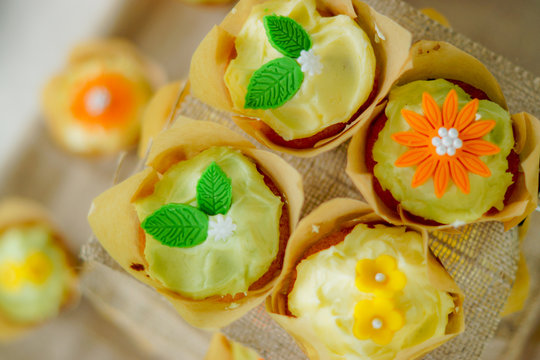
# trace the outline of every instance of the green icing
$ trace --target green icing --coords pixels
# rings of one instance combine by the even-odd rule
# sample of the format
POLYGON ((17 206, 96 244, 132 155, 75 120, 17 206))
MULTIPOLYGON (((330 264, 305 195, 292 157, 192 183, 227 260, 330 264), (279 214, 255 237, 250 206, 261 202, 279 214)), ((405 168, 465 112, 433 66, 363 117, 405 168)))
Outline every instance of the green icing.
POLYGON ((484 99, 479 102, 478 114, 485 120, 490 119, 496 121, 496 127, 482 138, 499 146, 500 152, 495 155, 479 157, 491 170, 492 175, 486 178, 469 172, 470 194, 463 194, 451 180, 445 193, 439 200, 435 194, 432 177, 424 184, 416 188, 411 187, 412 179, 417 167, 394 167, 395 160, 410 148, 399 144, 391 139, 391 134, 410 130, 410 127, 401 115, 401 109, 405 108, 423 115, 421 104, 423 91, 431 94, 440 107, 451 89, 455 89, 458 95, 459 110, 472 99, 460 87, 442 79, 427 81, 417 81, 392 89, 389 95, 389 101, 385 110, 388 120, 373 148, 373 157, 377 164, 374 168, 374 173, 384 189, 388 189, 403 208, 416 215, 442 223, 449 224, 459 221, 468 222, 476 220, 492 207, 502 209, 506 189, 512 182, 512 175, 506 172, 508 165, 506 159, 514 145, 514 141, 510 115, 496 103, 484 99))
POLYGON ((192 299, 201 299, 214 295, 234 294, 247 291, 250 285, 264 274, 277 255, 279 244, 279 222, 282 207, 281 199, 273 194, 265 184, 263 177, 257 170, 255 164, 236 150, 224 147, 213 147, 188 160, 179 163, 170 168, 156 185, 153 194, 136 202, 135 207, 141 221, 165 204, 172 203, 181 203, 197 207, 196 186, 206 168, 215 161, 231 180, 232 186, 232 203, 227 215, 231 217, 236 226, 234 233, 225 240, 218 240, 211 235, 200 245, 190 248, 169 248, 150 236, 146 236, 145 256, 149 264, 149 274, 170 289, 192 299))
POLYGON ((145 219, 141 225, 145 232, 164 245, 171 247, 190 247, 198 245, 206 240, 208 231, 208 217, 205 213, 198 209, 189 205, 172 203, 163 206, 157 210, 151 215, 145 219))
POLYGON ((285 57, 272 60, 265 64, 255 71, 250 79, 247 90, 245 102, 245 108, 258 109, 270 109, 280 107, 293 97, 297 93, 301 86, 304 78, 304 75, 299 64, 295 60, 285 57))
POLYGON ((273 16, 265 16, 263 19, 264 25, 269 41, 274 48, 286 56, 293 58, 298 58, 300 55, 302 50, 306 51, 310 49, 312 45, 311 39, 306 31, 294 20, 288 17, 272 15, 273 16))
POLYGON ((8 263, 23 264, 32 254, 41 253, 49 260, 52 266, 50 274, 43 283, 35 284, 25 279, 21 281, 17 289, 8 289, 4 286, 0 286, 0 312, 12 321, 19 323, 36 323, 56 316, 64 300, 66 291, 72 280, 72 271, 67 263, 64 251, 53 243, 52 234, 48 228, 38 225, 29 227, 11 228, 0 235, 0 268, 8 263))

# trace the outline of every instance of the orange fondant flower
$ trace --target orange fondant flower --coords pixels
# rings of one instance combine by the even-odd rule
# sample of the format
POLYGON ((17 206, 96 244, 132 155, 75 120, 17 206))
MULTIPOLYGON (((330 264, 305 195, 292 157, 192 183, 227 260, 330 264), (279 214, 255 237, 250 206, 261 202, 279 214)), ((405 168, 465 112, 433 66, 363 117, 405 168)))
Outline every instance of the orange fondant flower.
POLYGON ((406 278, 404 274, 397 269, 397 262, 394 257, 387 255, 380 255, 376 260, 368 259, 359 260, 356 266, 356 285, 359 290, 363 292, 372 293, 379 296, 392 296, 394 293, 403 289, 406 283, 406 278))
POLYGON ((450 178, 464 194, 468 194, 470 190, 469 172, 488 178, 491 174, 489 169, 478 157, 496 154, 500 151, 499 147, 481 138, 492 130, 497 123, 493 120, 476 120, 479 100, 475 98, 467 104, 458 112, 458 99, 456 91, 451 89, 445 100, 441 110, 431 95, 427 92, 423 92, 422 105, 424 116, 403 108, 401 114, 414 131, 400 132, 392 135, 392 139, 398 143, 412 148, 399 157, 394 164, 399 167, 406 167, 418 165, 412 181, 412 187, 417 187, 425 183, 431 176, 434 180, 435 194, 439 199, 444 195, 450 178))
POLYGON ((355 337, 361 340, 366 340, 370 339, 379 345, 386 345, 392 340, 394 333, 403 327, 405 319, 402 313, 397 309, 392 301, 386 298, 377 298, 370 300, 363 300, 357 303, 354 310, 354 318, 353 333, 355 337))

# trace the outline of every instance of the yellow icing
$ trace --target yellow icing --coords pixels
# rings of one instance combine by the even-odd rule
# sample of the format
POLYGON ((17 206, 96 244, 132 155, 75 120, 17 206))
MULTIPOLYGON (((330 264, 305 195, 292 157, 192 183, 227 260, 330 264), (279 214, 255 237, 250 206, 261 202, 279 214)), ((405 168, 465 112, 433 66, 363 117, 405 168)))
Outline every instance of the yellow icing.
POLYGON ((346 358, 378 360, 393 359, 398 351, 414 346, 434 337, 444 335, 448 318, 454 307, 454 302, 448 293, 435 289, 429 281, 421 236, 417 232, 406 231, 401 227, 390 227, 378 225, 371 229, 361 223, 340 243, 310 256, 297 266, 297 278, 288 299, 289 308, 292 314, 307 321, 312 327, 319 340, 325 344, 335 360, 346 358), (358 340, 353 333, 355 307, 360 301, 376 299, 374 294, 361 292, 355 285, 357 262, 362 259, 375 259, 382 255, 390 255, 396 259, 398 269, 408 278, 404 289, 391 298, 397 309, 404 317, 404 325, 393 334, 391 341, 384 347, 371 340, 358 340))
POLYGON ((135 207, 141 222, 164 204, 179 203, 197 206, 196 195, 196 185, 202 174, 212 161, 216 162, 231 180, 232 188, 232 202, 231 207, 226 215, 231 217, 236 226, 233 235, 223 241, 209 235, 202 244, 189 248, 174 248, 163 245, 149 235, 146 235, 145 256, 149 264, 149 274, 170 289, 192 299, 201 299, 215 295, 235 294, 247 291, 250 285, 261 277, 267 270, 277 255, 279 247, 279 222, 282 206, 281 199, 273 194, 264 182, 263 176, 258 172, 254 163, 236 150, 224 147, 215 147, 204 151, 190 159, 179 163, 170 168, 156 185, 153 194, 136 202, 135 207))
POLYGON ((315 0, 280 0, 264 3, 254 7, 238 36, 235 43, 238 56, 229 63, 224 79, 232 98, 234 108, 237 112, 253 117, 261 119, 282 137, 287 140, 309 137, 334 124, 348 121, 367 99, 372 89, 375 75, 375 55, 371 44, 365 32, 348 16, 321 17, 316 10, 315 0), (295 96, 281 107, 269 110, 258 110, 244 109, 245 96, 251 75, 264 64, 274 59, 284 56, 270 45, 262 21, 263 17, 272 14, 287 16, 298 22, 309 34, 313 43, 312 50, 320 59, 323 66, 321 73, 313 76, 306 73, 301 88, 295 96))

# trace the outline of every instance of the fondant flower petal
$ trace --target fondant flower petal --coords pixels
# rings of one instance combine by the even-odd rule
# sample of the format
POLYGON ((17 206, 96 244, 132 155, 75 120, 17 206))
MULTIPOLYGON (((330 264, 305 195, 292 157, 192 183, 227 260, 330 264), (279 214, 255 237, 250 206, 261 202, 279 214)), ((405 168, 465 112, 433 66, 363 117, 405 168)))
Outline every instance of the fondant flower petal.
POLYGON ((471 122, 475 120, 476 114, 478 109, 479 101, 478 99, 473 99, 463 107, 457 116, 454 127, 460 132, 468 126, 471 122))
POLYGON ((496 126, 496 122, 493 120, 479 120, 481 121, 476 121, 462 131, 459 136, 461 140, 477 139, 482 137, 487 134, 496 126))
POLYGON ((410 147, 420 147, 428 145, 428 138, 420 133, 412 132, 397 132, 399 133, 392 134, 391 138, 398 143, 410 147))
POLYGON ((458 113, 458 97, 456 92, 453 88, 448 94, 443 105, 442 111, 443 119, 443 126, 449 129, 453 127, 458 113))
POLYGON ((410 126, 415 130, 425 135, 429 135, 434 129, 430 122, 423 116, 412 111, 406 109, 402 109, 401 112, 402 115, 410 126))
POLYGON ((456 185, 463 193, 468 194, 470 191, 470 184, 468 174, 466 168, 458 161, 449 161, 450 169, 450 174, 453 181, 456 185))
POLYGON ((480 139, 470 140, 464 142, 462 150, 466 152, 477 156, 492 155, 496 154, 500 152, 500 148, 496 145, 487 141, 480 139))
POLYGON ((430 94, 425 91, 422 96, 422 106, 425 116, 428 120, 433 128, 436 129, 440 128, 443 124, 442 119, 442 115, 438 105, 430 94))
POLYGON ((441 198, 444 194, 446 190, 450 176, 449 166, 447 161, 441 161, 439 165, 435 171, 434 178, 435 193, 438 198, 441 198))
POLYGON ((411 186, 414 188, 419 186, 425 183, 433 174, 439 163, 439 160, 437 160, 432 156, 428 157, 428 158, 418 165, 417 169, 413 177, 411 186))
POLYGON ((395 166, 402 167, 407 167, 419 164, 420 163, 430 156, 430 152, 428 151, 427 147, 423 147, 419 148, 416 148, 412 150, 407 151, 396 160, 395 166))
POLYGON ((405 286, 407 282, 406 276, 400 271, 393 271, 389 276, 389 280, 387 286, 392 292, 397 292, 403 289, 405 286))
POLYGON ((463 153, 459 160, 464 167, 469 171, 480 176, 487 177, 491 176, 491 171, 481 160, 474 156, 463 153))
POLYGON ((375 263, 379 269, 383 271, 384 273, 388 274, 393 271, 397 268, 397 263, 394 257, 393 257, 389 255, 380 255, 375 261, 375 263))
POLYGON ((393 333, 391 330, 387 328, 383 328, 374 332, 371 338, 377 344, 382 346, 386 345, 391 342, 391 341, 393 337, 393 333))
POLYGON ((402 328, 404 324, 404 316, 399 311, 395 310, 393 310, 386 315, 385 320, 385 324, 390 330, 394 332, 402 328))

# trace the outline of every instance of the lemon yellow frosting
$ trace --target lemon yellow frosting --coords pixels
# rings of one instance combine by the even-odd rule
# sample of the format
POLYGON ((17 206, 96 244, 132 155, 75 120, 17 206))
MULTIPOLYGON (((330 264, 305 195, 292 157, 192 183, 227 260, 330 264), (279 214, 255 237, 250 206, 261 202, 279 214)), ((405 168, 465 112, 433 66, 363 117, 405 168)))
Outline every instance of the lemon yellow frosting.
POLYGON ((401 86, 393 88, 389 95, 389 101, 385 111, 388 119, 373 148, 373 158, 377 163, 374 168, 374 174, 384 190, 388 189, 403 208, 416 215, 445 224, 464 223, 476 220, 492 207, 502 210, 505 193, 512 180, 512 175, 507 172, 508 164, 506 159, 514 145, 514 140, 510 114, 496 103, 486 100, 480 100, 477 113, 477 119, 496 121, 496 126, 481 139, 491 142, 500 148, 500 152, 494 155, 481 156, 480 160, 485 163, 492 173, 487 178, 469 172, 470 192, 465 195, 451 180, 442 198, 437 198, 432 177, 423 185, 413 188, 411 184, 417 166, 399 167, 394 165, 397 159, 409 149, 405 146, 401 145, 391 139, 392 134, 412 129, 400 113, 403 108, 422 114, 422 93, 427 92, 432 95, 436 103, 441 106, 450 90, 454 89, 458 95, 458 108, 463 108, 472 98, 459 87, 443 79, 428 81, 417 81, 401 86))
POLYGON ((179 203, 197 206, 196 195, 196 185, 203 172, 214 160, 231 180, 232 186, 232 204, 226 216, 235 226, 231 235, 224 238, 209 231, 207 239, 201 244, 190 248, 175 248, 166 246, 146 234, 146 246, 144 252, 149 265, 149 274, 170 289, 192 299, 201 299, 215 295, 235 294, 247 291, 250 285, 265 273, 277 255, 280 235, 279 224, 282 208, 281 198, 277 196, 265 185, 263 176, 258 172, 255 164, 237 150, 225 147, 213 147, 188 160, 180 162, 169 169, 155 187, 153 194, 137 201, 135 207, 141 222, 164 204, 179 203))
POLYGON ((329 17, 323 17, 317 12, 315 0, 268 1, 254 7, 235 41, 237 57, 230 62, 225 74, 225 82, 229 90, 235 110, 245 115, 261 119, 282 137, 287 140, 309 137, 331 125, 349 120, 367 99, 372 89, 375 75, 375 57, 373 48, 367 36, 354 20, 344 15, 329 17), (316 74, 305 73, 302 85, 293 98, 278 108, 267 110, 252 110, 244 108, 248 84, 253 73, 263 65, 272 60, 283 57, 269 42, 263 23, 264 16, 274 14, 290 17, 300 24, 308 33, 313 43, 311 51, 320 58, 322 68, 320 73, 316 74))
MULTIPOLYGON (((448 293, 435 289, 428 279, 426 260, 420 234, 406 230, 402 227, 389 227, 377 224, 373 229, 361 223, 340 243, 310 256, 299 263, 297 267, 297 277, 288 299, 289 310, 294 315, 308 322, 312 327, 319 340, 324 343, 332 355, 332 359, 367 359, 372 360, 393 359, 398 351, 417 345, 433 337, 444 335, 448 320, 448 316, 454 308, 454 302, 448 293), (355 306, 370 302, 391 302, 393 311, 397 311, 403 318, 387 345, 380 345, 371 339, 359 340, 353 333, 355 322, 355 306), (381 256, 389 256, 395 259, 398 269, 406 278, 405 287, 390 297, 382 297, 371 292, 361 292, 356 285, 357 272, 356 268, 359 261, 363 259, 376 259, 381 256)), ((381 314, 382 320, 390 314, 381 314)))
POLYGON ((24 227, 15 227, 7 230, 0 235, 0 313, 11 321, 19 323, 36 323, 55 316, 58 312, 65 299, 66 294, 72 281, 73 273, 67 262, 64 251, 55 244, 49 229, 43 226, 36 225, 24 227))

